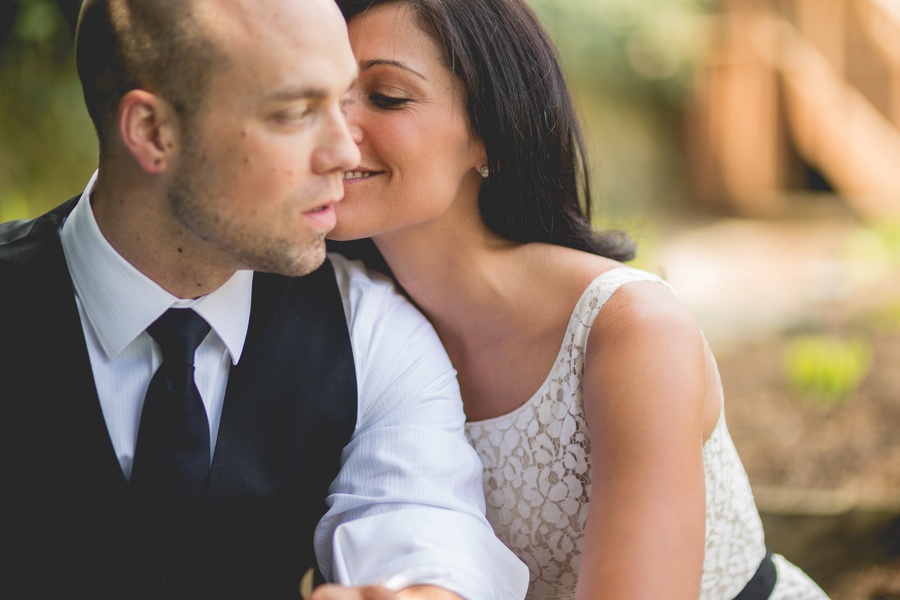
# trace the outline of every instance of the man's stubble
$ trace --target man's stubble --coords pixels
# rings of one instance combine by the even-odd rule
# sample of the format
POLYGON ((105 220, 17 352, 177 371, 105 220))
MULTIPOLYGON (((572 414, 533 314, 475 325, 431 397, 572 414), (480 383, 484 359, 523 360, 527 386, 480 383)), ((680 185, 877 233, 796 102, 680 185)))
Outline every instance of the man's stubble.
POLYGON ((272 230, 264 230, 225 216, 217 211, 214 193, 218 176, 205 155, 196 143, 186 143, 183 147, 183 156, 168 193, 169 208, 177 221, 189 231, 206 242, 216 245, 224 255, 230 257, 241 268, 293 277, 305 275, 317 269, 325 260, 325 234, 319 234, 306 241, 298 239, 276 236, 273 231, 276 224, 272 223, 272 230))

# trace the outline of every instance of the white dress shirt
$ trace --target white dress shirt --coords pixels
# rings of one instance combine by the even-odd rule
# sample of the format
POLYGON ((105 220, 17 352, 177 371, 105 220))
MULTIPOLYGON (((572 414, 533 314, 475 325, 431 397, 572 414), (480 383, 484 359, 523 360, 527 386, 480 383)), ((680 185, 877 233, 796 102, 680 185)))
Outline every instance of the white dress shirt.
MULTIPOLYGON (((495 536, 485 517, 481 462, 464 437, 464 416, 454 371, 431 325, 385 279, 368 273, 362 265, 330 254, 348 323, 358 386, 357 424, 350 442, 341 454, 341 470, 329 489, 328 510, 315 531, 315 550, 324 576, 346 585, 381 584, 396 590, 416 583, 440 586, 471 600, 524 598, 529 571, 495 536)), ((142 406, 149 382, 162 361, 160 350, 145 329, 171 307, 192 308, 210 324, 212 330, 195 353, 195 379, 209 418, 211 447, 214 451, 230 365, 239 363, 249 320, 253 273, 241 270, 217 291, 195 300, 179 300, 138 271, 112 248, 98 228, 89 200, 97 177, 95 173, 78 203, 61 228, 60 235, 74 289, 102 411, 124 475, 130 477, 142 406)))
POLYGON ((89 198, 97 178, 96 171, 81 198, 62 226, 60 236, 72 281, 101 407, 111 440, 126 478, 130 479, 143 402, 152 377, 162 362, 162 353, 145 329, 170 308, 193 308, 211 327, 211 332, 199 346, 195 355, 195 383, 205 406, 210 428, 210 452, 213 456, 230 366, 239 362, 249 323, 252 287, 252 271, 239 271, 216 291, 195 300, 181 300, 167 292, 126 261, 105 239, 94 217, 89 198))

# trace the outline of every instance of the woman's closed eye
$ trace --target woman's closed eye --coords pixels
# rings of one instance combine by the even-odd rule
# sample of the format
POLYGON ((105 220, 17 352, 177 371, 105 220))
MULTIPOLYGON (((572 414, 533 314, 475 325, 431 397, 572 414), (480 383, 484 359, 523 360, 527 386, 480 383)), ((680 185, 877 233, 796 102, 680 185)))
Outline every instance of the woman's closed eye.
POLYGON ((410 100, 410 99, 402 97, 389 96, 382 94, 370 94, 369 99, 373 104, 383 109, 393 109, 400 108, 407 104, 410 100))

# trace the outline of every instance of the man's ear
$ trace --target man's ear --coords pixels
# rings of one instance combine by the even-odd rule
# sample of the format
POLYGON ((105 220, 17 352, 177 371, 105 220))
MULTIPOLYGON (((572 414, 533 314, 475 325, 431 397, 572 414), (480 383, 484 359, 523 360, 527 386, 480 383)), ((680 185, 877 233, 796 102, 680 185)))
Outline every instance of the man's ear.
POLYGON ((135 89, 125 94, 119 104, 118 119, 118 129, 123 144, 141 168, 146 172, 153 175, 162 173, 170 166, 174 154, 176 139, 177 116, 170 105, 160 97, 145 90, 135 89))

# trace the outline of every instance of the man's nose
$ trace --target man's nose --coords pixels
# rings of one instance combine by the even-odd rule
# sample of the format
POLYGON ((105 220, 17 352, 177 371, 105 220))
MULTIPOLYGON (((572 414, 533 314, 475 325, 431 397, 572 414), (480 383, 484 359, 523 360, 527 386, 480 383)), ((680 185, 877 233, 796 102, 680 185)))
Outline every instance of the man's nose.
POLYGON ((344 171, 352 169, 359 165, 361 158, 357 143, 356 132, 359 128, 350 126, 340 108, 329 112, 328 121, 320 145, 313 157, 313 171, 322 174, 334 171, 344 171))

